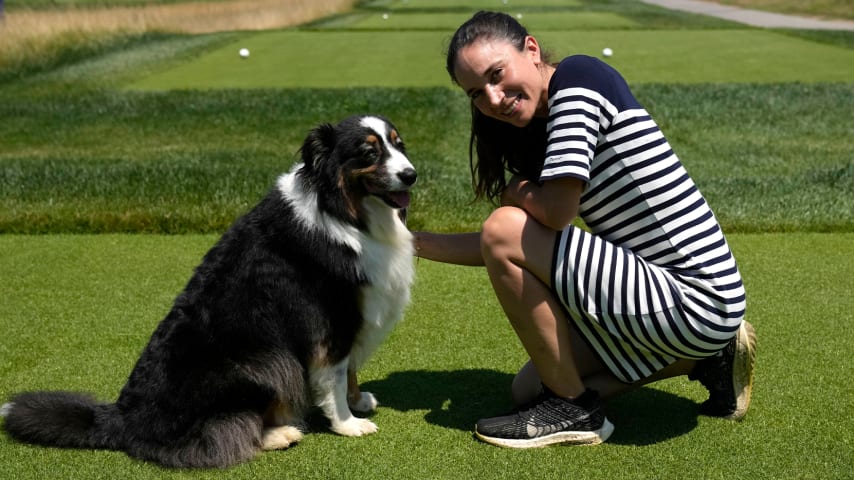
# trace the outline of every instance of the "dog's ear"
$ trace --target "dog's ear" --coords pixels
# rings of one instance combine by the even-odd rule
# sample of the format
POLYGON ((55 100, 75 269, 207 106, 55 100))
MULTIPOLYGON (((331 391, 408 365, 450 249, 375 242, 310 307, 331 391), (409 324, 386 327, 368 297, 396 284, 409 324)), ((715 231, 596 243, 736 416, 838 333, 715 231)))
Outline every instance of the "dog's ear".
POLYGON ((334 126, 328 123, 324 123, 311 130, 307 136, 301 149, 301 157, 304 164, 313 170, 317 163, 330 156, 335 144, 335 131, 334 126))

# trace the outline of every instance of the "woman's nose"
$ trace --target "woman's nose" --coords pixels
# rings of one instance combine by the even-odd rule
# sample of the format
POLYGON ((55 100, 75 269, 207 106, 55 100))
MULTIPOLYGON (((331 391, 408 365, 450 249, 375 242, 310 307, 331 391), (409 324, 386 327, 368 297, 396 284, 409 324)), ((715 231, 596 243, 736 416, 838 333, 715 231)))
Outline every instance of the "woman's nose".
POLYGON ((491 85, 487 85, 485 89, 488 101, 491 106, 500 106, 503 96, 500 90, 497 86, 491 85))

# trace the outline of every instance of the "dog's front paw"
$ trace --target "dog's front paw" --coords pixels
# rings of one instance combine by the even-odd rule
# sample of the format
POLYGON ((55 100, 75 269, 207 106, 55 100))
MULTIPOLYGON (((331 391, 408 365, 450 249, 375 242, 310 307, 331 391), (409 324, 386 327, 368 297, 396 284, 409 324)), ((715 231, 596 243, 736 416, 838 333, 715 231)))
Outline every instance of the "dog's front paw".
POLYGON ((361 436, 377 432, 378 428, 371 420, 355 417, 350 417, 352 418, 332 426, 332 430, 337 433, 344 436, 361 436))
POLYGON ((359 412, 371 412, 375 411, 379 403, 372 393, 362 391, 360 394, 360 398, 356 401, 352 401, 352 399, 348 399, 348 404, 351 410, 359 412))

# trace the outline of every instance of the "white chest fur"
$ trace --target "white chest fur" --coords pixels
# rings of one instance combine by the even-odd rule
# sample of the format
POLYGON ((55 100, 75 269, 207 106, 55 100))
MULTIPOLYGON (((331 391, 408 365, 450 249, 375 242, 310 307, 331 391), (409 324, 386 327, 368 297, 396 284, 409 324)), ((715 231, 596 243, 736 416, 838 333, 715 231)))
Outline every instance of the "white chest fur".
POLYGON ((402 317, 410 298, 410 289, 414 275, 412 236, 399 218, 396 211, 390 210, 377 199, 370 197, 365 200, 363 205, 369 212, 368 216, 373 221, 369 226, 370 235, 363 235, 361 241, 362 249, 360 259, 363 271, 370 282, 361 289, 360 305, 364 322, 362 329, 356 339, 350 358, 351 368, 359 368, 387 336, 391 330, 402 317))
POLYGON ((301 222, 312 228, 325 231, 334 241, 345 244, 358 254, 361 271, 366 275, 368 282, 360 291, 360 306, 364 324, 357 337, 350 356, 350 367, 356 369, 364 363, 402 317, 410 298, 410 289, 414 276, 412 236, 398 216, 398 212, 389 208, 380 200, 374 197, 365 198, 362 204, 369 222, 367 232, 333 218, 318 209, 316 195, 301 188, 294 176, 298 166, 293 171, 279 177, 278 186, 284 197, 291 201, 301 222))

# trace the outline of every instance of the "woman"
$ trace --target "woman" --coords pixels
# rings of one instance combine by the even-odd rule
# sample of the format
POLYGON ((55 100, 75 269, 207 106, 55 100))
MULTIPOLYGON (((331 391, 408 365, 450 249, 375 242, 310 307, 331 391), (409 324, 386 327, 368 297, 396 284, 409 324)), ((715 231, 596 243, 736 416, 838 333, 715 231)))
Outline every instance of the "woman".
POLYGON ((417 256, 447 263, 485 266, 498 300, 530 358, 512 382, 512 397, 520 407, 509 415, 477 421, 476 435, 488 443, 522 449, 558 443, 595 444, 606 440, 613 428, 601 411, 599 401, 656 380, 682 375, 700 381, 711 394, 700 410, 709 415, 739 419, 746 413, 752 388, 755 339, 752 327, 744 321, 745 296, 740 275, 717 221, 649 114, 638 104, 622 77, 613 68, 589 56, 571 56, 556 65, 549 63, 536 40, 513 18, 503 13, 479 12, 457 30, 448 47, 447 68, 452 80, 466 92, 472 103, 471 165, 476 197, 487 197, 501 205, 484 221, 481 232, 460 234, 414 233, 417 256), (585 222, 587 230, 571 225, 577 216, 585 222))

